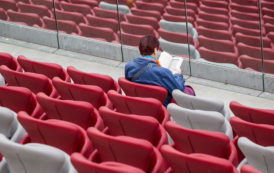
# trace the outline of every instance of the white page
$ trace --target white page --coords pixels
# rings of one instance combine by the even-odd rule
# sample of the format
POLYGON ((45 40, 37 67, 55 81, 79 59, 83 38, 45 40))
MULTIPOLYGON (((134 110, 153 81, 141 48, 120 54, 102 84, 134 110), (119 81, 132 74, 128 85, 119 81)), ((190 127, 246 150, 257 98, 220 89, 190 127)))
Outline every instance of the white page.
POLYGON ((160 56, 159 59, 158 59, 162 67, 167 68, 168 68, 171 62, 173 57, 168 53, 164 51, 163 51, 160 56))
POLYGON ((182 62, 183 64, 183 58, 181 57, 173 57, 171 62, 168 68, 169 69, 171 70, 173 74, 175 73, 174 69, 180 69, 181 67, 182 62))

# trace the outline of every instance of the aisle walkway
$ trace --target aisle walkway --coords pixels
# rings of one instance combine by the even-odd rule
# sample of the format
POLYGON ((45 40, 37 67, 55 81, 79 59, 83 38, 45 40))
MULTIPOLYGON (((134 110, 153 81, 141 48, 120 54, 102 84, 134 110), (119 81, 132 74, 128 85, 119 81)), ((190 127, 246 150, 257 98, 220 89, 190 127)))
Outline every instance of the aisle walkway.
MULTIPOLYGON (((122 62, 97 57, 66 51, 28 43, 20 41, 0 37, 0 52, 6 52, 11 54, 16 57, 19 55, 23 55, 28 58, 33 60, 47 62, 53 62, 59 64, 65 68, 68 66, 73 66, 78 69, 82 71, 88 72, 92 72, 109 75, 116 80, 120 77, 124 75, 124 67, 125 63, 120 63, 122 62)), ((198 96, 217 98, 224 100, 227 106, 230 101, 234 100, 239 102, 245 105, 259 108, 274 109, 274 94, 264 93, 259 91, 230 85, 226 85, 221 83, 190 77, 184 76, 187 78, 186 83, 192 86, 195 90, 198 96)))

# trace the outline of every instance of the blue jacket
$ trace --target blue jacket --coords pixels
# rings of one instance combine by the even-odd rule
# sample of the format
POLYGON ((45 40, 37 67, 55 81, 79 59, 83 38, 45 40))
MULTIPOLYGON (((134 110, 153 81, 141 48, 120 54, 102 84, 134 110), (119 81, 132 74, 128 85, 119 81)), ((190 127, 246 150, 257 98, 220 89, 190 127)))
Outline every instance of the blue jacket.
POLYGON ((158 66, 155 61, 147 58, 139 57, 127 63, 125 67, 125 75, 126 79, 131 80, 132 77, 141 69, 149 63, 153 63, 153 66, 145 71, 135 80, 133 82, 144 84, 147 84, 161 86, 167 89, 168 93, 168 95, 164 103, 165 107, 166 106, 170 103, 172 96, 171 94, 174 89, 178 89, 182 91, 184 91, 185 85, 184 86, 185 81, 182 75, 180 74, 175 74, 173 75, 171 71, 168 69, 158 66))

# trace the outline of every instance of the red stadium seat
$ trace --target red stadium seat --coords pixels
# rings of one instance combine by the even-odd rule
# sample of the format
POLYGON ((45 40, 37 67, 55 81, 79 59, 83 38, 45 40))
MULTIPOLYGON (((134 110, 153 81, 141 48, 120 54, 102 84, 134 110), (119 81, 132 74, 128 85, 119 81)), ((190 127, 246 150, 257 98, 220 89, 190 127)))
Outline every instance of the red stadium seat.
MULTIPOLYGON (((184 9, 184 2, 182 1, 170 0, 170 6, 175 8, 184 9)), ((194 3, 187 1, 187 9, 191 9, 195 11, 196 13, 198 8, 197 5, 200 3, 198 2, 199 3, 194 3)))
POLYGON ((166 109, 162 104, 161 102, 153 98, 144 98, 128 96, 122 95, 112 90, 107 93, 109 98, 113 104, 114 109, 118 112, 126 114, 134 114, 144 116, 149 116, 155 118, 159 123, 163 124, 168 121, 169 121, 170 117, 170 116, 166 109), (146 108, 149 106, 149 109, 146 108))
POLYGON ((87 23, 84 17, 81 13, 75 12, 70 12, 66 11, 56 10, 56 19, 59 20, 66 20, 73 21, 77 24, 83 23, 87 23))
POLYGON ((221 52, 208 49, 204 47, 199 47, 198 50, 202 58, 203 58, 209 61, 220 63, 229 63, 233 64, 238 65, 238 57, 235 53, 225 52, 221 52))
POLYGON ((214 22, 220 22, 229 24, 229 19, 226 15, 222 15, 218 14, 220 15, 211 14, 200 11, 199 10, 198 16, 199 16, 198 18, 209 21, 214 22))
MULTIPOLYGON (((161 28, 158 31, 161 38, 162 38, 168 41, 178 43, 186 44, 188 43, 187 38, 187 34, 185 33, 177 33, 168 31, 161 28)), ((190 44, 195 45, 196 45, 196 43, 193 38, 192 35, 188 35, 190 43, 190 44)))
MULTIPOLYGON (((63 32, 69 34, 74 34, 78 35, 80 32, 80 31, 77 25, 74 21, 64 20, 58 20, 60 19, 57 20, 58 24, 58 32, 63 32)), ((45 24, 45 27, 43 28, 51 30, 56 31, 57 27, 56 29, 56 23, 55 19, 46 17, 43 17, 43 20, 45 24)))
POLYGON ((157 11, 161 13, 162 15, 164 11, 164 5, 159 3, 148 2, 140 1, 136 1, 135 4, 136 4, 136 8, 139 9, 153 11, 157 11))
POLYGON ((88 5, 92 8, 97 7, 99 4, 97 0, 72 0, 67 2, 72 2, 74 4, 84 4, 88 5))
POLYGON ((133 7, 132 9, 131 7, 131 12, 133 15, 140 16, 149 17, 153 17, 157 19, 158 20, 162 19, 161 18, 161 13, 157 11, 153 11, 138 9, 133 7))
POLYGON ((38 93, 36 97, 43 110, 45 113, 46 118, 51 119, 57 119, 62 120, 73 123, 78 125, 84 129, 86 129, 89 127, 94 127, 100 130, 103 130, 104 126, 103 122, 97 110, 90 104, 86 102, 81 101, 65 100, 56 99, 49 97, 42 93, 38 93))
MULTIPOLYGON (((166 165, 159 151, 155 148, 154 148, 152 144, 145 140, 139 139, 134 138, 126 136, 121 136, 115 137, 107 135, 101 132, 96 129, 91 127, 87 131, 88 136, 92 142, 94 146, 98 150, 97 155, 99 162, 104 163, 104 162, 113 161, 130 165, 141 169, 146 172, 155 173, 165 173, 166 165)), ((93 152, 93 156, 95 155, 93 152)), ((90 159, 93 160, 93 158, 90 159)))
POLYGON ((39 15, 38 14, 30 13, 26 13, 16 12, 11 10, 7 10, 7 13, 9 17, 9 20, 7 21, 16 22, 22 24, 29 25, 27 26, 32 26, 36 25, 42 27, 44 25, 39 15))
POLYGON ((110 90, 114 90, 120 93, 121 93, 121 89, 117 82, 113 80, 113 78, 107 75, 104 75, 96 73, 91 73, 83 72, 78 70, 72 66, 68 66, 67 69, 68 74, 69 74, 72 79, 74 83, 79 84, 90 85, 94 85, 99 87, 104 90, 103 91, 107 93, 110 90))
MULTIPOLYGON (((262 11, 263 15, 270 19, 274 17, 270 17, 270 16, 274 16, 274 12, 273 8, 272 10, 264 7, 263 9, 262 7, 262 11)), ((264 20, 264 22, 265 22, 265 21, 264 20)))
MULTIPOLYGON (((117 13, 116 11, 111 10, 107 10, 97 7, 96 7, 92 10, 94 11, 94 15, 98 17, 106 18, 110 18, 118 20, 117 13)), ((121 12, 119 12, 120 16, 120 21, 124 21, 126 20, 124 14, 121 12)))
MULTIPOLYGON (((48 9, 52 11, 53 9, 53 1, 51 0, 32 0, 33 5, 34 4, 46 6, 48 9)), ((59 2, 60 1, 54 1, 55 7, 55 8, 60 9, 59 2)))
POLYGON ((168 93, 166 89, 160 86, 151 85, 141 84, 135 83, 128 80, 123 77, 118 78, 118 82, 120 86, 125 93, 126 95, 136 97, 154 98, 158 100, 163 103, 164 103, 168 93))
POLYGON ((44 16, 53 17, 53 15, 51 11, 46 7, 42 5, 28 4, 20 2, 18 2, 17 5, 20 11, 20 12, 25 13, 32 13, 37 14, 42 18, 44 16))
POLYGON ((206 6, 208 5, 201 4, 199 8, 200 11, 207 13, 219 15, 219 14, 224 15, 228 15, 229 13, 228 9, 226 8, 217 8, 206 6))
MULTIPOLYGON (((242 33, 247 35, 254 36, 258 37, 260 35, 260 31, 257 29, 251 29, 239 26, 237 23, 236 25, 232 25, 232 31, 234 36, 236 33, 242 33)), ((264 37, 265 33, 263 29, 262 32, 262 33, 264 37)))
POLYGON ((159 36, 159 34, 155 31, 153 27, 148 25, 139 25, 125 22, 121 22, 121 28, 122 32, 123 32, 135 35, 143 35, 141 36, 148 35, 153 35, 158 38, 159 36))
POLYGON ((270 9, 274 9, 274 5, 273 1, 269 2, 266 1, 262 1, 261 3, 262 7, 264 7, 270 9))
MULTIPOLYGON (((122 32, 121 37, 122 35, 122 40, 124 45, 133 46, 138 47, 141 39, 143 36, 143 35, 130 34, 125 32, 122 32)), ((136 25, 138 25, 137 23, 136 25)))
POLYGON ((160 125, 158 121, 151 117, 146 116, 142 116, 131 114, 132 115, 116 112, 106 107, 101 107, 99 110, 100 115, 102 118, 106 127, 107 127, 108 133, 109 134, 113 136, 129 136, 137 138, 144 139, 150 142, 151 143, 158 149, 164 144, 168 144, 168 140, 166 132, 162 126, 160 125))
POLYGON ((84 130, 80 127, 72 123, 67 122, 60 120, 41 120, 30 117, 27 113, 22 111, 18 113, 18 119, 28 134, 21 142, 23 144, 31 142, 32 143, 40 143, 49 145, 60 149, 70 155, 75 152, 79 152, 85 156, 88 157, 92 151, 92 144, 89 140, 84 130))
POLYGON ((60 4, 61 8, 65 11, 76 12, 82 13, 83 15, 92 14, 92 10, 89 5, 85 4, 81 4, 69 3, 65 1, 61 1, 60 4))
POLYGON ((252 13, 257 13, 257 15, 259 11, 257 6, 245 6, 235 3, 232 2, 230 5, 230 7, 233 11, 234 10, 241 12, 252 13))
POLYGON ((241 12, 233 10, 231 10, 231 16, 242 20, 254 21, 258 22, 259 20, 259 14, 257 13, 249 13, 241 12))
POLYGON ((273 32, 269 32, 267 36, 271 39, 273 44, 274 44, 274 30, 273 32))
POLYGON ((87 15, 88 24, 91 26, 98 27, 103 27, 112 29, 114 33, 117 33, 119 27, 118 25, 118 21, 114 19, 109 18, 105 18, 93 16, 91 15, 87 15))
POLYGON ((101 106, 106 106, 110 108, 112 108, 112 105, 106 94, 102 89, 96 86, 82 85, 78 84, 74 84, 63 81, 60 78, 56 77, 52 80, 54 86, 58 92, 61 96, 62 99, 68 100, 72 100, 85 101, 91 104, 97 109, 101 106))
MULTIPOLYGON (((184 16, 179 16, 173 15, 166 13, 164 13, 162 17, 164 20, 175 22, 186 22, 186 17, 184 16)), ((188 22, 190 22, 190 23, 194 24, 195 19, 193 17, 189 16, 187 18, 188 22)))
MULTIPOLYGON (((260 38, 259 36, 255 37, 256 36, 251 36, 240 33, 236 33, 235 36, 236 41, 237 43, 240 42, 250 46, 259 47, 261 46, 260 38)), ((261 38, 263 39, 263 47, 266 48, 271 48, 271 40, 266 37, 261 38)))
MULTIPOLYGON (((241 55, 239 58, 239 67, 245 69, 256 70, 254 71, 262 72, 262 61, 259 57, 257 58, 252 57, 245 55, 241 55)), ((267 73, 274 74, 274 67, 273 69, 274 64, 274 60, 264 60, 264 72, 267 73)))
POLYGON ((145 173, 144 171, 135 167, 131 166, 130 165, 117 162, 108 161, 104 163, 99 163, 93 162, 89 160, 79 153, 73 153, 71 156, 71 161, 73 165, 78 172, 79 173, 122 173, 131 173, 129 172, 136 173, 145 173))
POLYGON ((5 66, 0 66, 0 73, 3 75, 8 86, 18 86, 25 87, 29 89, 34 93, 43 92, 47 95, 54 98, 59 96, 55 89, 52 85, 51 80, 45 76, 41 74, 32 73, 28 72, 23 72, 25 73, 13 71, 8 68, 5 66))
POLYGON ((176 173, 188 172, 195 173, 202 173, 200 172, 207 173, 237 173, 237 171, 235 167, 228 161, 224 159, 204 154, 185 154, 178 151, 168 145, 163 145, 160 150, 163 156, 171 168, 171 172, 176 173))
POLYGON ((14 11, 18 11, 18 8, 16 2, 12 0, 0 0, 0 8, 4 9, 5 11, 9 10, 9 9, 14 11))
MULTIPOLYGON (((168 6, 165 8, 167 13, 171 15, 180 16, 185 16, 185 9, 181 9, 172 7, 170 6, 168 6)), ((195 12, 191 9, 187 9, 187 13, 188 17, 196 18, 195 17, 195 12)))
POLYGON ((167 6, 168 0, 142 0, 143 2, 152 3, 159 3, 165 6, 166 4, 167 6))
POLYGON ((266 30, 267 33, 272 32, 274 31, 274 24, 266 23, 264 26, 266 30))
POLYGON ((220 22, 209 21, 198 18, 196 22, 197 24, 197 26, 203 26, 203 27, 215 30, 223 30, 228 31, 229 29, 229 25, 228 23, 220 22))
POLYGON ((263 172, 259 171, 250 165, 246 164, 247 165, 243 165, 241 168, 240 172, 243 173, 261 173, 263 172))
POLYGON ((70 82, 70 78, 66 71, 58 64, 54 63, 50 63, 34 61, 27 58, 21 55, 19 56, 18 56, 17 60, 19 63, 23 68, 25 72, 31 72, 45 75, 46 76, 51 79, 54 77, 58 77, 62 79, 63 80, 70 82))
MULTIPOLYGON (((255 47, 249 46, 245 44, 241 43, 239 43, 238 42, 237 47, 238 45, 239 55, 248 55, 248 56, 261 59, 261 51, 260 47, 255 47)), ((263 49, 264 55, 264 59, 269 60, 274 60, 274 50, 270 48, 265 48, 263 49)))
POLYGON ((4 9, 0 8, 0 20, 7 20, 8 18, 6 11, 4 9))
POLYGON ((1 52, 0 53, 0 65, 5 65, 9 68, 15 71, 22 71, 22 68, 17 61, 13 56, 7 53, 1 52))
POLYGON ((24 111, 26 112, 33 117, 38 118, 42 113, 42 111, 36 100, 35 96, 34 95, 29 89, 21 87, 7 86, 0 86, 0 104, 1 106, 6 107, 17 113, 20 111, 24 111))
POLYGON ((232 33, 224 30, 219 30, 211 29, 201 26, 199 26, 196 28, 199 35, 202 35, 209 38, 220 40, 228 40, 233 41, 232 37, 232 33))
POLYGON ((186 128, 176 124, 176 123, 170 121, 165 124, 165 128, 173 140, 173 147, 177 150, 184 153, 188 154, 195 153, 201 153, 223 158, 230 161, 234 166, 238 165, 237 151, 234 145, 226 135, 222 133, 216 132, 210 132, 205 130, 191 129, 186 128))
POLYGON ((274 125, 274 110, 262 109, 245 106, 235 101, 231 101, 229 105, 231 110, 234 114, 236 116, 244 120, 252 123, 261 124, 265 124, 274 125))
POLYGON ((235 3, 239 5, 248 6, 257 7, 257 1, 255 0, 231 0, 231 3, 235 3))
POLYGON ((274 25, 274 16, 263 15, 265 16, 263 16, 264 23, 268 23, 274 25))
POLYGON ((201 3, 202 4, 209 7, 218 8, 223 8, 228 9, 229 7, 229 2, 223 1, 216 1, 206 0, 202 0, 201 3))
MULTIPOLYGON (((126 5, 127 5, 127 0, 119 0, 119 4, 126 5)), ((112 0, 104 0, 104 2, 111 3, 112 4, 116 4, 116 1, 112 0)))
POLYGON ((152 17, 150 17, 136 16, 131 14, 127 14, 126 17, 128 22, 134 24, 141 24, 148 25, 152 26, 156 31, 159 27, 159 24, 156 18, 152 17))
POLYGON ((82 24, 79 24, 79 27, 81 31, 81 34, 79 35, 86 37, 100 40, 109 42, 113 42, 115 43, 119 42, 119 39, 116 33, 114 33, 112 29, 108 28, 101 27, 91 26, 84 24, 80 23, 82 24))

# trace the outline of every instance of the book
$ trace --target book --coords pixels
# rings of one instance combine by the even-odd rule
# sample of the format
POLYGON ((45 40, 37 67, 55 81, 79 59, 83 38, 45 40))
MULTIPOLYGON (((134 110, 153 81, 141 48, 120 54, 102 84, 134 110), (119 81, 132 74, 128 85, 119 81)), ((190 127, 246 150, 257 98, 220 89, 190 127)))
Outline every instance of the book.
POLYGON ((181 57, 173 56, 171 55, 167 52, 163 51, 160 55, 158 59, 162 67, 166 68, 172 71, 173 75, 174 74, 176 73, 175 69, 180 69, 181 67, 182 62, 183 64, 183 58, 181 57))

